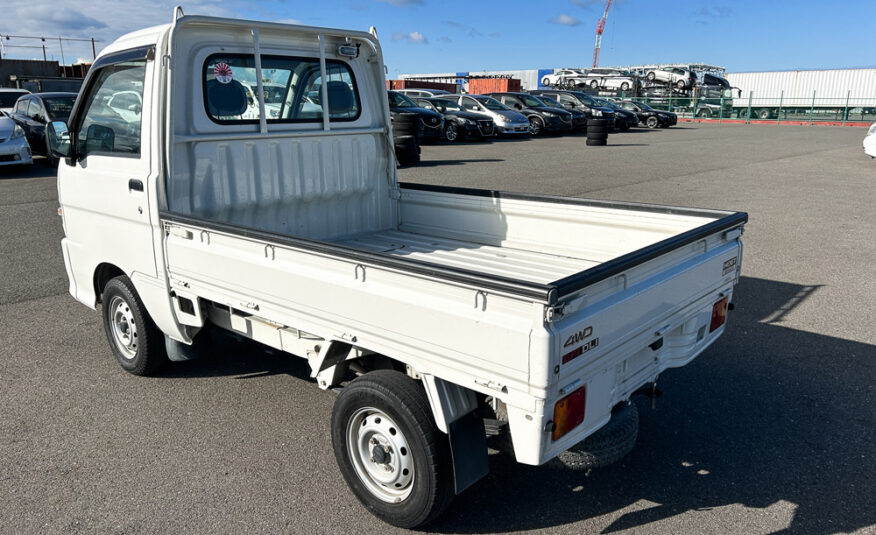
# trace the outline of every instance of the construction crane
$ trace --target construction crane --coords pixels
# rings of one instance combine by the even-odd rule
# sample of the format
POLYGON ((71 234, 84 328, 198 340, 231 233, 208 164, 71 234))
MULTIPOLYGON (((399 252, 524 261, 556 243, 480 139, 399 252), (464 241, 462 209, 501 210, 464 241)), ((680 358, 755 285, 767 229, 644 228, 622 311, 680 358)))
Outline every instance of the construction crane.
POLYGON ((601 46, 602 36, 610 8, 614 0, 607 0, 602 17, 598 20, 596 30, 596 37, 593 60, 593 68, 597 68, 599 63, 599 59, 601 46))

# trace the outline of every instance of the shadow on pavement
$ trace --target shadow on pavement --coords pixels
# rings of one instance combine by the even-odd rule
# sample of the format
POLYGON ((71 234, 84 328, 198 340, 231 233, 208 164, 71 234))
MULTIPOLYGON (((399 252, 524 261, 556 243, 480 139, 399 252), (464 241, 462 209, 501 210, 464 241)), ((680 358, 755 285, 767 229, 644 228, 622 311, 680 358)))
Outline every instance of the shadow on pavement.
POLYGON ((604 530, 606 534, 636 527, 650 532, 648 524, 685 513, 738 504, 745 507, 764 510, 776 505, 795 509, 789 527, 777 533, 825 534, 852 531, 876 524, 876 502, 872 469, 876 452, 876 413, 872 410, 876 346, 787 328, 776 323, 819 287, 743 277, 734 300, 737 305, 724 336, 689 366, 664 373, 660 381, 664 394, 652 411, 640 400, 641 421, 638 442, 632 453, 617 465, 585 474, 552 466, 534 467, 519 465, 506 455, 492 455, 490 476, 457 498, 446 515, 429 528, 437 532, 478 533, 526 530, 558 526, 632 507, 604 530))

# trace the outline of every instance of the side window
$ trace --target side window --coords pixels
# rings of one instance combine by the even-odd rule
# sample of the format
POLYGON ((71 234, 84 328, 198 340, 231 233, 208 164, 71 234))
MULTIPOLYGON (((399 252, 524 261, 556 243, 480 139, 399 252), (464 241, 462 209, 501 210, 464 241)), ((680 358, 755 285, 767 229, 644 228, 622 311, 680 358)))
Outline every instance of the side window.
POLYGON ((34 119, 42 115, 41 108, 39 101, 35 99, 31 99, 29 102, 28 108, 26 112, 26 115, 31 118, 34 119))
POLYGON ((28 104, 31 99, 22 99, 17 102, 15 108, 15 113, 26 115, 28 104))
POLYGON ((141 138, 140 140, 142 103, 146 61, 140 60, 115 64, 102 68, 89 88, 83 107, 83 114, 77 130, 77 146, 79 154, 83 156, 93 153, 102 153, 121 156, 140 156, 141 138))
MULTIPOLYGON (((265 114, 268 122, 317 122, 322 120, 322 81, 318 59, 275 56, 262 56, 262 83, 265 96, 265 114)), ((224 124, 247 122, 257 122, 259 118, 255 57, 250 54, 213 54, 205 60, 203 82, 205 110, 213 121, 224 124)), ((326 89, 330 119, 336 121, 352 121, 360 116, 361 106, 353 72, 347 64, 336 60, 326 60, 326 89)))
POLYGON ((556 96, 561 104, 567 105, 565 104, 571 104, 577 106, 577 103, 574 98, 568 95, 564 94, 560 94, 556 96))

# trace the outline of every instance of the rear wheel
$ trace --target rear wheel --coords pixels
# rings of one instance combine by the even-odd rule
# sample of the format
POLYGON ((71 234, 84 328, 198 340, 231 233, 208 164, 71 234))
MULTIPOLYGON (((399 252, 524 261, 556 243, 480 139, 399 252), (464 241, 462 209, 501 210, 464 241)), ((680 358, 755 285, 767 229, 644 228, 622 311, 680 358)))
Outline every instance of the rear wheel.
POLYGON ((599 85, 598 81, 594 80, 590 82, 590 85, 591 89, 598 89, 599 85))
POLYGON ((652 82, 655 80, 656 76, 657 75, 653 72, 649 72, 647 75, 647 79, 652 82))
POLYGON ((686 84, 684 80, 679 80, 676 85, 678 89, 684 89, 686 86, 686 84))
POLYGON ((769 110, 767 109, 760 109, 757 114, 758 118, 762 120, 766 120, 770 118, 771 114, 769 110))
POLYGON ((351 382, 342 390, 335 403, 332 416, 332 444, 341 473, 356 497, 371 513, 388 523, 405 528, 414 528, 427 523, 442 513, 454 497, 452 466, 448 438, 436 428, 424 389, 410 378, 396 371, 380 370, 368 373, 351 382))
POLYGON ((164 336, 149 316, 130 279, 126 276, 120 276, 110 280, 104 288, 102 296, 102 312, 104 329, 112 351, 122 368, 134 375, 150 375, 168 362, 164 336))
POLYGON ((552 85, 549 77, 545 77, 542 81, 542 85, 547 86, 548 86, 552 85))
POLYGON ((652 129, 657 127, 659 123, 657 117, 652 116, 647 118, 645 123, 647 127, 652 129))
POLYGON ((706 109, 701 109, 701 110, 697 112, 697 116, 703 118, 710 118, 711 114, 710 110, 706 109))

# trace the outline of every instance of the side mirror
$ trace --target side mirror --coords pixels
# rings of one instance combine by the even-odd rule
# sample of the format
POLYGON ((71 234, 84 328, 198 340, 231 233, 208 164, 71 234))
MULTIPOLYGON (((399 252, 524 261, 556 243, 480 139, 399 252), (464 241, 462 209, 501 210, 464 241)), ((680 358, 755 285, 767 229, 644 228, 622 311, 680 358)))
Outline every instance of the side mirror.
POLYGON ((575 108, 575 104, 570 102, 567 102, 563 105, 567 108, 571 108, 569 109, 575 108))
POLYGON ((86 131, 86 137, 84 150, 81 154, 86 155, 95 152, 112 152, 114 148, 114 141, 115 133, 111 128, 98 124, 91 124, 86 131))
POLYGON ((48 124, 46 128, 47 142, 49 152, 56 158, 68 158, 72 155, 70 135, 66 122, 61 121, 55 121, 48 124))
POLYGON ((522 105, 518 103, 513 106, 518 110, 522 110, 523 109, 522 105))

